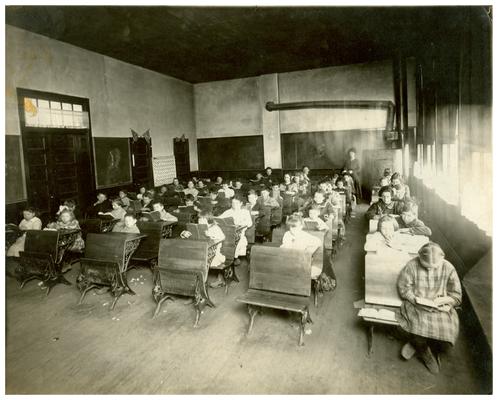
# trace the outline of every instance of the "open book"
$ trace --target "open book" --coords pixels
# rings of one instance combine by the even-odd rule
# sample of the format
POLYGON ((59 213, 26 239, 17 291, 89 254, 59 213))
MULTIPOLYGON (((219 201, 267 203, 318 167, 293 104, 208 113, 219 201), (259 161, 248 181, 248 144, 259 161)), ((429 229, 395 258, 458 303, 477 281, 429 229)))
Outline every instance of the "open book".
POLYGON ((437 310, 446 312, 450 310, 452 306, 446 305, 448 304, 438 306, 433 300, 422 298, 418 298, 417 296, 416 301, 416 303, 427 307, 437 309, 437 310))
POLYGON ((151 221, 156 222, 161 220, 161 213, 158 211, 153 211, 151 212, 142 212, 141 215, 142 217, 147 218, 148 221, 151 221))

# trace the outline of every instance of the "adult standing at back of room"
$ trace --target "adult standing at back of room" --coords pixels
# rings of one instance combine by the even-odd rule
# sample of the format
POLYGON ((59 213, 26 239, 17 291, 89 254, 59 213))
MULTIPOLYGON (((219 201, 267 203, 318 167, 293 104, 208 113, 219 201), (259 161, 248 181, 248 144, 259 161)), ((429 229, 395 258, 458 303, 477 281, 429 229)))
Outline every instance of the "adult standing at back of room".
POLYGON ((360 165, 359 161, 356 157, 356 149, 352 146, 347 152, 347 157, 342 171, 347 171, 353 179, 354 183, 354 191, 358 199, 362 198, 360 178, 359 179, 360 173, 360 165))

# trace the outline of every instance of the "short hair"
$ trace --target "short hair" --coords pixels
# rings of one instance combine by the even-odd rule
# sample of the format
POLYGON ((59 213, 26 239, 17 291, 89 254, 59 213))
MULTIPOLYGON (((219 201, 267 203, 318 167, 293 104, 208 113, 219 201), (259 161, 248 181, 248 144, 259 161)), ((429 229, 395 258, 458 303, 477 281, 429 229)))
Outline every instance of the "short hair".
POLYGON ((294 227, 301 226, 303 225, 301 216, 296 215, 292 215, 288 218, 287 223, 287 225, 290 227, 294 227))
POLYGON ((380 231, 382 226, 389 223, 393 225, 394 229, 396 226, 396 222, 394 218, 388 215, 384 215, 379 219, 378 224, 377 230, 380 231))
POLYGON ((76 206, 76 202, 74 200, 70 199, 66 200, 65 200, 63 204, 64 206, 71 207, 75 208, 76 206))
POLYGON ((393 192, 391 188, 389 186, 386 186, 382 187, 379 191, 378 196, 381 197, 382 197, 383 193, 388 192, 393 196, 393 192))
POLYGON ((151 191, 147 191, 147 192, 143 194, 143 197, 146 197, 152 200, 153 200, 154 197, 152 193, 149 192, 151 191))
POLYGON ((264 191, 268 192, 269 194, 270 190, 269 191, 268 187, 264 186, 266 187, 262 187, 260 190, 260 194, 261 193, 264 191))
POLYGON ((407 201, 409 202, 405 202, 403 206, 402 212, 410 212, 415 214, 415 216, 418 212, 418 206, 415 202, 411 201, 407 201))
POLYGON ((100 192, 97 192, 97 196, 101 195, 101 194, 105 196, 107 199, 107 194, 102 191, 98 191, 100 192))
POLYGON ((70 215, 72 221, 73 220, 75 219, 75 216, 73 212, 73 211, 69 210, 71 209, 65 208, 60 212, 59 217, 59 221, 64 213, 65 215, 65 213, 70 215))
POLYGON ((152 205, 158 204, 164 207, 164 205, 161 200, 153 200, 152 205))
POLYGON ((310 169, 308 165, 303 165, 301 169, 302 171, 305 167, 306 168, 310 169))
POLYGON ((126 189, 122 189, 118 192, 122 192, 126 197, 128 195, 128 191, 126 189))
POLYGON ((232 199, 232 201, 235 200, 241 203, 243 203, 243 199, 239 196, 234 196, 232 199))
POLYGON ((248 194, 248 195, 252 194, 257 195, 256 190, 254 189, 249 189, 248 194))
POLYGON ((269 170, 267 169, 272 170, 272 168, 268 166, 268 167, 265 168, 265 170, 269 170))
POLYGON ((391 177, 391 182, 394 179, 399 179, 401 180, 400 174, 398 172, 394 172, 396 173, 393 173, 391 177))
POLYGON ((389 168, 385 168, 384 171, 384 176, 386 176, 390 174, 392 174, 392 172, 391 168, 387 167, 389 168))
POLYGON ((194 201, 194 196, 192 194, 189 194, 185 195, 185 201, 194 201))
POLYGON ((133 217, 131 218, 137 219, 136 214, 133 212, 127 212, 124 216, 124 218, 129 217, 133 217))
POLYGON ((32 213, 36 215, 37 213, 37 209, 35 207, 31 206, 28 206, 27 204, 27 206, 23 208, 23 212, 26 211, 32 213))
POLYGON ((206 218, 209 224, 215 223, 214 222, 214 217, 211 211, 209 210, 201 210, 198 215, 198 218, 206 218))
POLYGON ((210 188, 209 191, 210 194, 217 194, 219 189, 213 186, 213 187, 210 188))
POLYGON ((348 155, 351 151, 352 152, 356 154, 357 152, 355 148, 356 147, 352 147, 348 149, 347 153, 348 155))
POLYGON ((339 183, 343 183, 345 186, 346 184, 345 180, 341 177, 337 179, 335 183, 336 183, 336 185, 339 183))

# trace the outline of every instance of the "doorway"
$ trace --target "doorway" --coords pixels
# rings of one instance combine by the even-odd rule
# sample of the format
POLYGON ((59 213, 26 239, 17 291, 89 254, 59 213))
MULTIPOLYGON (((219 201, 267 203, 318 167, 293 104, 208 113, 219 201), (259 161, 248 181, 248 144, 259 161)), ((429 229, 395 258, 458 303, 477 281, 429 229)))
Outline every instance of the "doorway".
POLYGON ((40 214, 53 217, 62 203, 66 200, 74 200, 82 215, 87 207, 95 187, 92 170, 91 151, 91 134, 88 99, 79 98, 42 92, 18 89, 19 108, 28 203, 37 208, 40 214))

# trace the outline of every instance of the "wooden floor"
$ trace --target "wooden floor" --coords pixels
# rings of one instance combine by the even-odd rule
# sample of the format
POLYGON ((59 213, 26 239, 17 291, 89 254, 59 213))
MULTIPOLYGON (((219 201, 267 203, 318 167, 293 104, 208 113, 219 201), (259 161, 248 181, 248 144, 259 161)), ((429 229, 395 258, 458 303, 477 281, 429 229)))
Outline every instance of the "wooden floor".
MULTIPOLYGON (((192 328, 195 314, 191 305, 184 305, 184 299, 168 302, 155 320, 151 319, 154 307, 151 291, 151 273, 145 269, 129 271, 130 286, 137 292, 137 296, 125 296, 119 300, 114 311, 108 311, 110 295, 89 294, 83 305, 77 306, 79 294, 75 286, 57 286, 47 298, 34 280, 21 291, 13 278, 7 278, 6 293, 6 393, 11 394, 241 394, 450 394, 488 393, 490 389, 480 376, 463 330, 450 358, 443 361, 442 372, 437 376, 432 376, 416 358, 406 362, 400 359, 399 352, 402 343, 391 337, 387 331, 376 331, 374 342, 374 353, 368 359, 365 329, 357 317, 352 302, 363 298, 364 232, 363 213, 366 207, 362 204, 348 227, 348 242, 337 258, 335 266, 339 288, 321 298, 319 308, 310 308, 314 323, 303 347, 298 347, 298 317, 284 312, 268 311, 257 317, 251 337, 246 337, 248 315, 245 306, 234 300, 248 288, 247 269, 245 263, 237 270, 242 282, 231 287, 227 297, 222 288, 209 291, 217 307, 204 309, 199 329, 192 328)), ((78 268, 77 264, 66 276, 74 283, 78 268)))

